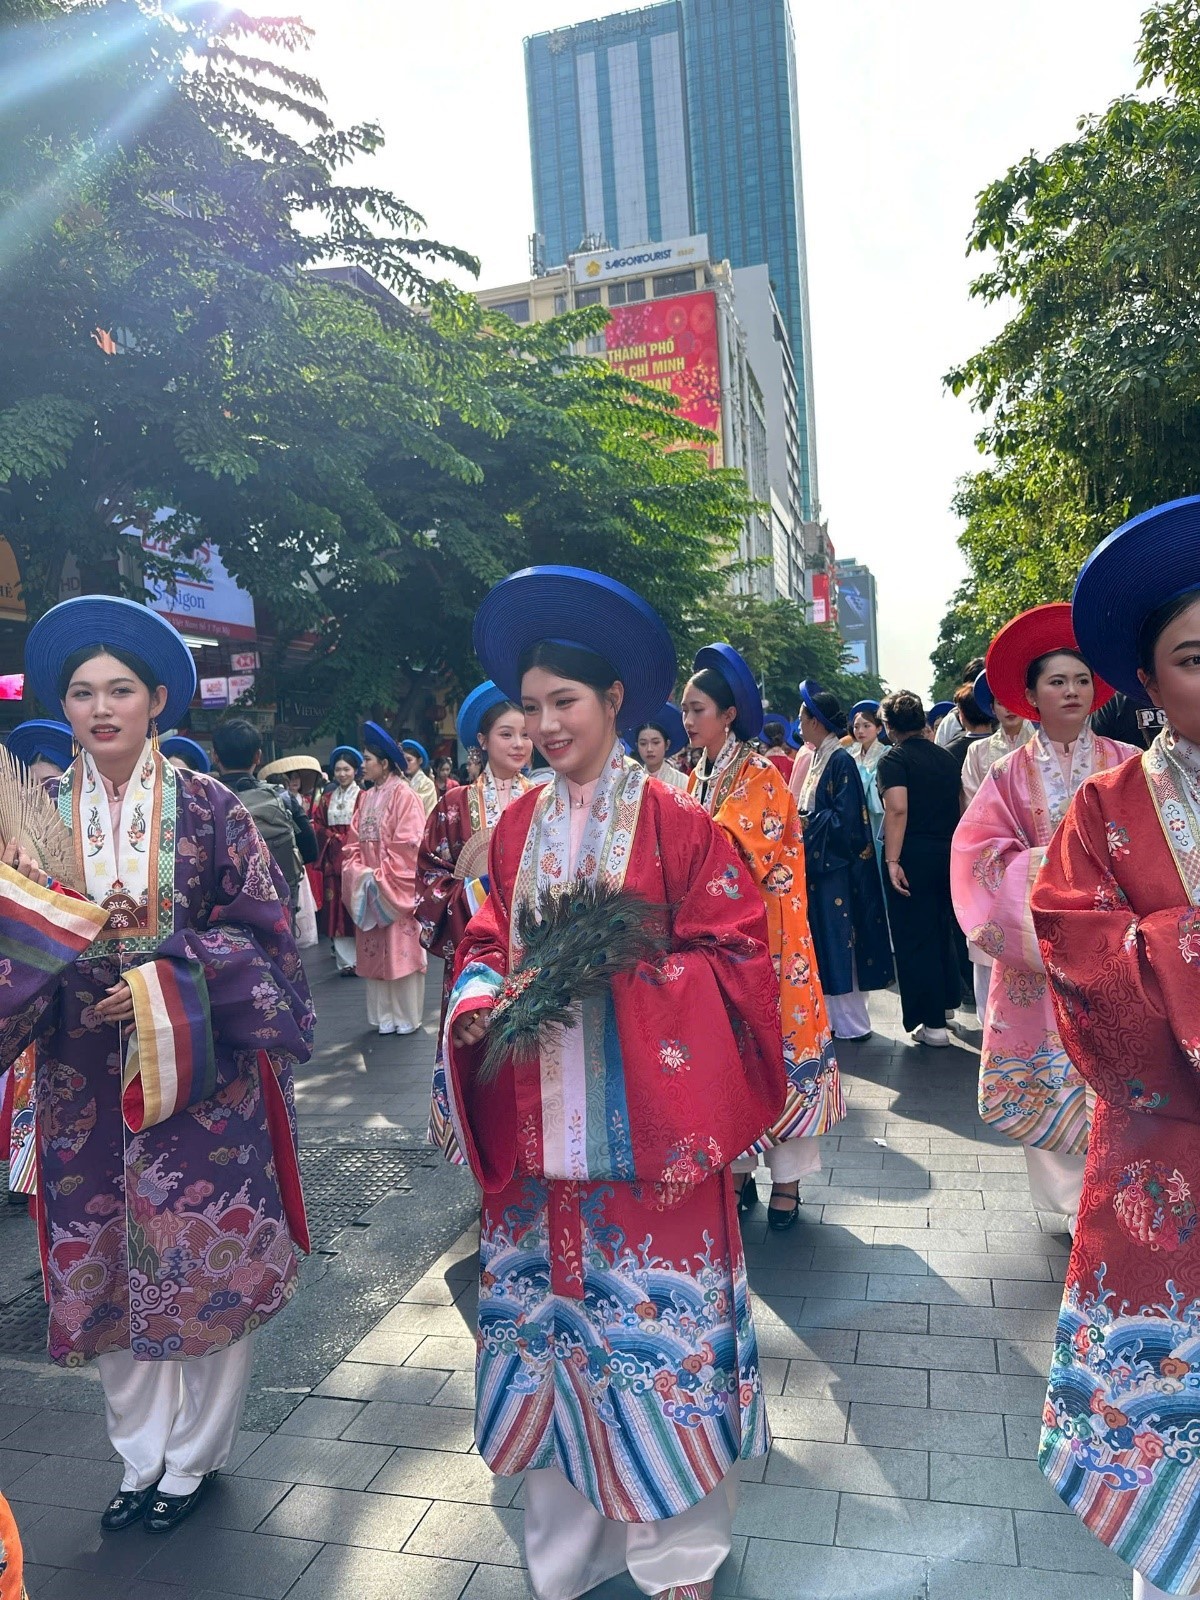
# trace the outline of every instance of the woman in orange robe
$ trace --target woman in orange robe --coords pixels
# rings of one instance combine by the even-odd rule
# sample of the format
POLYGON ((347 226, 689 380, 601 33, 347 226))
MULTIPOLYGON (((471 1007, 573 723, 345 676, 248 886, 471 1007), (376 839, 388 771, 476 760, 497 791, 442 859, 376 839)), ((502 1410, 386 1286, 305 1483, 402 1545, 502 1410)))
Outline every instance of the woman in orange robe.
POLYGON ((681 706, 690 741, 705 752, 690 781, 690 791, 727 835, 749 867, 767 911, 769 947, 780 984, 780 1023, 790 1088, 782 1113, 733 1170, 743 1174, 738 1209, 747 1214, 758 1202, 753 1172, 762 1154, 773 1178, 768 1223, 777 1232, 795 1225, 799 1214, 798 1180, 821 1167, 816 1138, 844 1119, 845 1107, 830 1026, 821 989, 807 915, 803 833, 797 806, 780 771, 746 742, 762 727, 761 699, 750 668, 731 646, 717 643, 699 652, 681 706))

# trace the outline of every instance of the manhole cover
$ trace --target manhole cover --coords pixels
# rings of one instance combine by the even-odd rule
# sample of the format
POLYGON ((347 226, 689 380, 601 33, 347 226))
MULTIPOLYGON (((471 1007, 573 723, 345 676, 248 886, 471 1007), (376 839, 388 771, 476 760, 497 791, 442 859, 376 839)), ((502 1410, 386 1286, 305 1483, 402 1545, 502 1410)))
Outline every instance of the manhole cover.
POLYGON ((432 1158, 429 1149, 369 1148, 332 1144, 301 1146, 300 1165, 313 1250, 325 1248, 337 1234, 391 1192, 411 1193, 411 1175, 432 1158))
MULTIPOLYGON (((338 1234, 391 1192, 411 1193, 411 1174, 431 1161, 431 1152, 423 1148, 401 1149, 380 1146, 360 1147, 333 1143, 301 1147, 300 1164, 313 1250, 325 1249, 338 1234)), ((45 1351, 47 1316, 39 1275, 35 1271, 29 1289, 0 1307, 0 1354, 35 1354, 45 1351)), ((5 1259, 19 1252, 23 1268, 32 1252, 36 1262, 36 1241, 27 1217, 17 1208, 7 1215, 0 1206, 0 1228, 11 1220, 14 1234, 20 1229, 20 1239, 5 1238, 5 1259)), ((0 1162, 0 1185, 6 1175, 6 1167, 0 1162)))

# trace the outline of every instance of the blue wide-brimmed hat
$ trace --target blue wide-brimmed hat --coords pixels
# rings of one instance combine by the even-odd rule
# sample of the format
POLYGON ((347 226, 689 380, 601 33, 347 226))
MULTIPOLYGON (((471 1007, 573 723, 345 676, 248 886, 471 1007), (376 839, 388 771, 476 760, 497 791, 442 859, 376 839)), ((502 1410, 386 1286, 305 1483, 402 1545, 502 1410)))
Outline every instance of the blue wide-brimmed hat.
POLYGON ((651 715, 643 717, 635 727, 622 717, 622 736, 633 745, 635 755, 638 732, 647 725, 658 728, 665 738, 668 755, 673 755, 684 749, 688 742, 681 712, 676 705, 667 702, 651 715))
POLYGON ((840 726, 837 721, 831 721, 829 717, 818 705, 816 697, 824 692, 816 680, 806 679, 799 684, 799 697, 805 709, 830 732, 840 737, 847 731, 844 716, 840 726))
POLYGON ((800 721, 798 717, 790 728, 789 741, 791 747, 799 751, 803 748, 804 743, 800 721))
POLYGON ((428 752, 421 743, 413 739, 405 739, 401 741, 402 749, 418 756, 422 770, 428 769, 430 762, 428 752))
POLYGON ((973 697, 986 718, 990 720, 996 720, 996 716, 994 700, 985 670, 978 675, 972 687, 973 697))
POLYGON ((335 766, 339 759, 345 758, 354 768, 356 772, 362 767, 363 757, 362 752, 353 746, 343 744, 334 748, 329 758, 329 772, 335 766))
POLYGON ((1188 496, 1159 505, 1125 522, 1100 543, 1086 560, 1077 579, 1072 602, 1072 622, 1079 649, 1095 673, 1140 705, 1150 704, 1150 698, 1138 679, 1138 640, 1145 618, 1159 606, 1193 588, 1200 588, 1200 496, 1188 496))
POLYGON ((927 713, 927 725, 932 728, 937 720, 944 717, 955 709, 953 700, 941 700, 932 704, 927 713))
POLYGON ((39 757, 44 757, 65 771, 74 759, 73 732, 67 723, 48 719, 30 719, 20 724, 9 733, 5 742, 10 753, 26 767, 31 767, 39 757))
POLYGON ((179 723, 196 693, 197 677, 193 656, 177 630, 160 615, 139 603, 121 597, 103 596, 81 596, 58 603, 37 621, 28 634, 25 647, 25 674, 38 698, 48 710, 61 706, 59 679, 67 659, 82 647, 105 644, 127 651, 145 662, 156 682, 167 688, 167 700, 157 720, 168 727, 179 723))
POLYGON ((881 714, 881 702, 876 699, 861 699, 851 707, 847 718, 852 728, 854 720, 859 713, 865 712, 877 717, 881 714))
POLYGON ((160 749, 164 758, 178 757, 183 760, 191 770, 204 774, 211 774, 211 761, 202 746, 188 736, 173 734, 161 740, 160 749))
POLYGON ((481 723, 490 710, 509 701, 509 697, 493 680, 487 680, 474 688, 463 700, 456 721, 457 736, 461 744, 468 749, 477 746, 481 723))
POLYGON ((402 749, 392 735, 378 723, 370 720, 364 720, 364 744, 376 744, 395 766, 399 773, 404 774, 407 770, 402 749))
POLYGON ((621 724, 640 724, 652 716, 668 697, 676 678, 677 656, 665 623, 647 602, 619 581, 583 568, 549 565, 523 569, 502 580, 486 595, 475 616, 473 634, 474 650, 487 672, 508 698, 521 703, 520 661, 528 650, 543 640, 584 648, 609 663, 624 688, 621 724))
POLYGON ((717 642, 698 650, 693 663, 693 674, 708 669, 716 671, 726 682, 733 697, 736 714, 732 729, 738 739, 745 740, 759 737, 763 726, 764 716, 761 694, 753 673, 742 655, 728 643, 717 642))

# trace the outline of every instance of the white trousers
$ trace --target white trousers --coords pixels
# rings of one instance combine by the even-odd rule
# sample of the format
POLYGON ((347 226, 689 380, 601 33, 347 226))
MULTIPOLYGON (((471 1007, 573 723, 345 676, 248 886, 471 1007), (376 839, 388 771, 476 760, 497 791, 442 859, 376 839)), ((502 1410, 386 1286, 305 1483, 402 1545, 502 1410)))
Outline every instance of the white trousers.
POLYGON ((416 972, 397 980, 365 979, 367 1015, 369 1024, 385 1032, 413 1033, 420 1027, 423 1014, 425 979, 425 972, 416 972))
POLYGON ((1178 1600, 1178 1596, 1172 1596, 1169 1592, 1158 1587, 1152 1583, 1140 1573, 1135 1570, 1133 1578, 1132 1600, 1178 1600))
POLYGON ((335 936, 332 941, 335 969, 340 972, 356 967, 356 943, 354 935, 344 936, 335 936))
POLYGON ((980 1026, 983 1025, 989 996, 992 973, 992 966, 973 962, 973 986, 980 1026))
POLYGON ((652 1596, 675 1585, 698 1584, 712 1578, 730 1553, 737 1485, 736 1470, 700 1502, 677 1516, 649 1523, 626 1523, 605 1519, 556 1467, 528 1470, 524 1476, 526 1557, 531 1591, 536 1600, 574 1600, 626 1569, 641 1592, 652 1596))
POLYGON ((111 1443, 124 1461, 123 1491, 138 1491, 157 1484, 164 1494, 180 1496, 193 1492, 206 1474, 225 1465, 235 1443, 252 1368, 254 1334, 247 1335, 219 1353, 188 1360, 136 1361, 128 1350, 99 1355, 97 1363, 105 1398, 107 1429, 111 1443))
POLYGON ((836 1038, 849 1039, 860 1037, 871 1031, 871 1022, 867 995, 856 986, 846 994, 825 996, 826 1008, 829 1016, 831 1028, 836 1038))
POLYGON ((761 1159, 768 1169, 773 1183, 786 1183, 802 1180, 805 1176, 821 1170, 821 1156, 818 1137, 803 1137, 787 1141, 771 1148, 761 1156, 757 1154, 744 1155, 732 1163, 732 1171, 736 1174, 755 1172, 761 1159))
POLYGON ((1064 1215, 1067 1219, 1068 1230, 1073 1236, 1082 1192, 1086 1155, 1073 1155, 1031 1147, 1027 1145, 1024 1149, 1028 1175, 1031 1201, 1035 1210, 1064 1215))

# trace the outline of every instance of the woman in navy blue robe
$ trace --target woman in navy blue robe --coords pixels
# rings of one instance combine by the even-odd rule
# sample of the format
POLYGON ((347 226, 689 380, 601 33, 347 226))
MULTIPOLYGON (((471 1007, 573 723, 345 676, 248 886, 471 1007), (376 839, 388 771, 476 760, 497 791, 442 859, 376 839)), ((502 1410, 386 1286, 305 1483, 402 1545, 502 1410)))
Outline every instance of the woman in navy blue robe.
POLYGON ((803 823, 810 926, 834 1037, 861 1040, 872 1032, 866 992, 887 987, 893 979, 893 964, 883 895, 862 784, 855 762, 839 742, 845 730, 845 717, 836 698, 808 680, 800 686, 802 735, 813 753, 797 797, 803 823))

